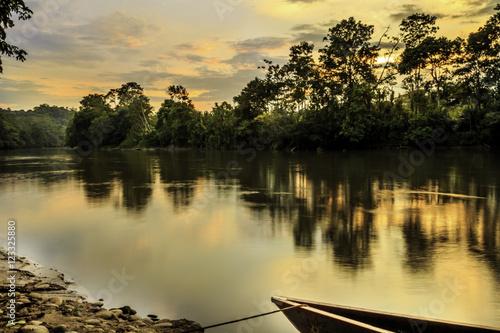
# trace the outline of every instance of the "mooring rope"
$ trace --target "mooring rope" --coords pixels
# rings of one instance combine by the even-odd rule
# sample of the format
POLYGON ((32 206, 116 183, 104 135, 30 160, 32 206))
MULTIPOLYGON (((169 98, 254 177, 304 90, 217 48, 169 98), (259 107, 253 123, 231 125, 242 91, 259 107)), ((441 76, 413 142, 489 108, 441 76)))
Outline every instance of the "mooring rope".
POLYGON ((298 305, 292 306, 285 308, 265 313, 244 318, 213 325, 200 328, 182 332, 182 333, 203 332, 204 330, 212 328, 226 325, 243 321, 268 315, 280 312, 283 312, 291 309, 300 307, 307 306, 306 304, 302 304, 298 305))

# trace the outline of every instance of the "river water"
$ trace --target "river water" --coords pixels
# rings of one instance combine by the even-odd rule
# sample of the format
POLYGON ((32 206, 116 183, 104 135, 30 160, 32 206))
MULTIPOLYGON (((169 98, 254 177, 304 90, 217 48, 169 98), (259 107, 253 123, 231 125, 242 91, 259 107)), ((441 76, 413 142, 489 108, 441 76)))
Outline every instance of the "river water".
MULTIPOLYGON (((8 219, 17 221, 17 252, 47 266, 56 268, 72 276, 96 299, 103 298, 107 307, 129 305, 142 315, 155 314, 163 318, 189 318, 205 326, 273 310, 271 295, 281 295, 373 309, 500 327, 500 153, 478 148, 424 150, 412 150, 325 152, 272 152, 247 149, 239 152, 153 151, 93 151, 82 159, 75 152, 66 150, 0 151, 0 209, 4 227, 0 232, 4 247, 8 219)), ((208 332, 295 332, 294 328, 281 313, 215 329, 208 332)))

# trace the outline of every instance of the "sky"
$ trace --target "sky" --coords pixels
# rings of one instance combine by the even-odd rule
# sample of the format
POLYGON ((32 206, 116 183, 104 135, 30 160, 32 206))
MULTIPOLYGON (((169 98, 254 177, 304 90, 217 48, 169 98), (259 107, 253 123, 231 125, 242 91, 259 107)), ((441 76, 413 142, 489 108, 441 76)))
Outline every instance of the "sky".
POLYGON ((141 84, 156 110, 167 96, 166 88, 172 84, 185 86, 198 110, 210 110, 215 102, 231 101, 254 77, 263 77, 264 72, 256 67, 264 65, 263 58, 282 65, 287 61, 290 46, 305 41, 314 43, 316 51, 323 46, 322 39, 335 24, 350 17, 375 26, 374 39, 379 39, 386 27, 390 27, 389 34, 397 35, 399 24, 403 18, 416 12, 437 15, 438 35, 451 38, 464 37, 481 27, 493 13, 498 0, 423 0, 419 1, 371 0, 125 0, 29 0, 25 3, 35 12, 31 20, 17 22, 15 27, 7 30, 7 41, 27 50, 27 62, 20 62, 2 56, 4 73, 0 75, 0 107, 27 110, 44 103, 57 106, 78 107, 82 97, 92 93, 104 93, 125 83, 133 81, 141 84))

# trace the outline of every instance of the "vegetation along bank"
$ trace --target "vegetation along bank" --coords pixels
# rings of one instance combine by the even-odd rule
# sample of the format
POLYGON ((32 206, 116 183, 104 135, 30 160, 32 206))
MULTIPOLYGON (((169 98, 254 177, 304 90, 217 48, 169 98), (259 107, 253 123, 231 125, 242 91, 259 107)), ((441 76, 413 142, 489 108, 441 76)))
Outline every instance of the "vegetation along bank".
POLYGON ((173 85, 167 89, 168 97, 156 112, 141 86, 135 82, 129 82, 104 94, 89 94, 81 100, 79 110, 71 110, 43 105, 29 112, 0 111, 0 148, 15 148, 66 145, 82 149, 106 147, 192 147, 208 149, 235 149, 247 145, 273 149, 318 149, 375 148, 410 146, 431 138, 436 130, 445 132, 447 139, 442 145, 477 145, 498 146, 500 142, 500 5, 496 5, 494 14, 475 32, 470 33, 468 37, 451 39, 439 35, 435 16, 417 13, 402 19, 397 35, 391 36, 388 29, 379 37, 374 35, 374 27, 351 18, 343 20, 328 31, 322 47, 316 51, 313 44, 304 41, 291 47, 288 62, 280 66, 264 59, 264 77, 251 80, 230 103, 215 104, 210 112, 196 110, 185 87, 173 85))

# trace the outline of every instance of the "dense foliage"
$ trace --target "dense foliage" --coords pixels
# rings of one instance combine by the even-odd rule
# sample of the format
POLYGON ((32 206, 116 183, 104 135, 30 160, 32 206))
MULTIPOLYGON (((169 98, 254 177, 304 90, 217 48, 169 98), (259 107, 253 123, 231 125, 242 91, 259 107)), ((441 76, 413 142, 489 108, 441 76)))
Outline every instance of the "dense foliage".
POLYGON ((43 104, 28 111, 13 111, 4 109, 0 109, 0 149, 28 148, 49 147, 60 147, 65 145, 65 131, 68 123, 75 113, 75 111, 60 107, 43 104))
MULTIPOLYGON (((374 35, 374 27, 351 18, 344 20, 332 27, 324 38, 324 46, 315 52, 313 44, 304 41, 291 47, 288 62, 279 66, 265 59, 264 77, 251 80, 234 99, 234 104, 216 103, 211 112, 200 112, 196 110, 185 88, 178 85, 168 86, 166 99, 159 110, 155 113, 140 84, 130 82, 105 94, 91 94, 82 99, 80 108, 70 122, 66 132, 66 144, 86 151, 104 146, 128 148, 135 147, 195 147, 213 149, 244 149, 246 145, 259 149, 335 149, 412 146, 433 138, 438 131, 447 141, 439 140, 438 144, 457 145, 482 144, 500 146, 500 5, 496 5, 494 13, 478 31, 469 34, 467 39, 439 37, 435 16, 418 13, 402 19, 397 36, 389 36, 387 29, 378 41, 374 35)), ((14 127, 2 125, 2 132, 16 131, 14 127)))

